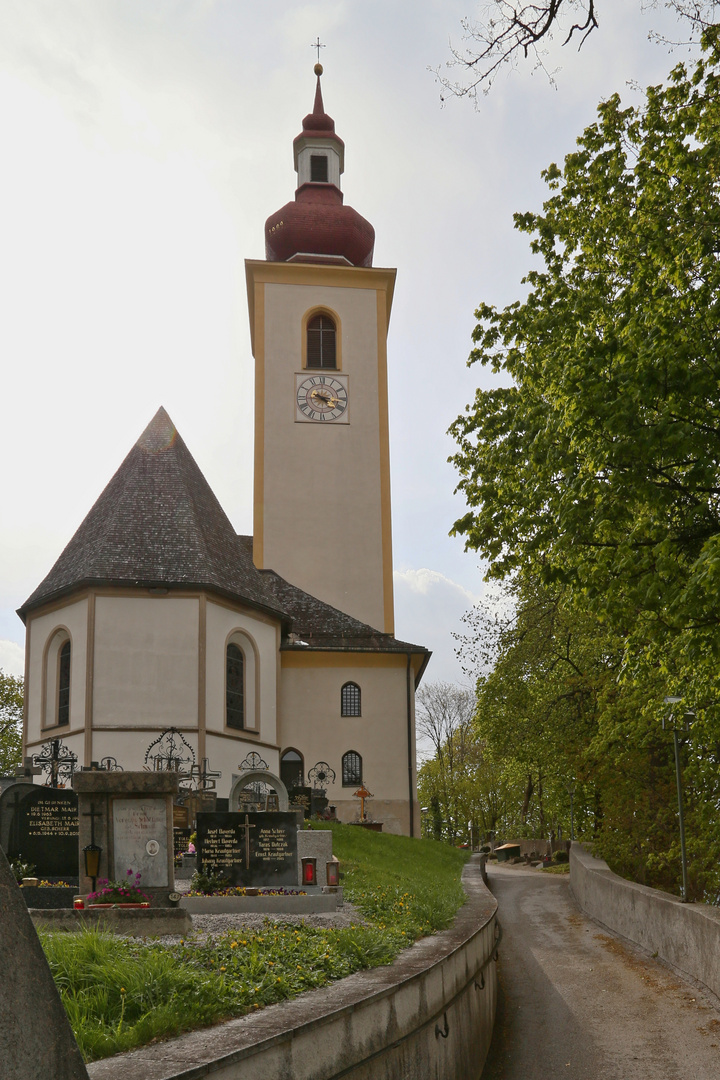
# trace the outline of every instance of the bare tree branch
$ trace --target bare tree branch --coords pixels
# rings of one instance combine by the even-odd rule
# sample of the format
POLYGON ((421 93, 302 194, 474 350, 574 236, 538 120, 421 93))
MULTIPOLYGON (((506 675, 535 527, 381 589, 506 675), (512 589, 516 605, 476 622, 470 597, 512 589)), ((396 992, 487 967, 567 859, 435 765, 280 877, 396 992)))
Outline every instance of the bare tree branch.
MULTIPOLYGON (((562 45, 566 45, 575 39, 580 49, 588 37, 599 25, 595 0, 520 0, 493 0, 484 4, 478 21, 468 18, 461 21, 463 45, 460 49, 450 45, 451 58, 446 67, 463 69, 461 80, 453 80, 441 74, 440 69, 435 69, 435 74, 442 87, 441 101, 447 94, 458 97, 469 97, 476 101, 478 90, 487 93, 500 70, 517 66, 519 60, 534 58, 535 68, 545 70, 550 81, 554 81, 554 73, 547 71, 544 60, 548 50, 542 48, 558 33, 563 35, 562 45)), ((685 42, 673 42, 656 32, 651 32, 650 37, 660 43, 673 45, 697 43, 705 30, 718 22, 720 0, 639 0, 642 9, 662 6, 673 11, 689 30, 689 39, 685 42)))

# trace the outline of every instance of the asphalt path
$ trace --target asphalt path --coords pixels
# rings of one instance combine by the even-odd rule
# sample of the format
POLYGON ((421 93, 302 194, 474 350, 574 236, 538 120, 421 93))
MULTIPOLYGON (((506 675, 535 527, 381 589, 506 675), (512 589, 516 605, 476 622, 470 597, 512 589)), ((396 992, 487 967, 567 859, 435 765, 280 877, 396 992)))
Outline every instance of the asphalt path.
POLYGON ((491 866, 488 871, 490 887, 498 901, 503 936, 499 952, 499 996, 495 1034, 481 1080, 720 1080, 720 1012, 697 990, 658 963, 606 932, 581 912, 569 890, 569 875, 546 874, 530 868, 491 866))

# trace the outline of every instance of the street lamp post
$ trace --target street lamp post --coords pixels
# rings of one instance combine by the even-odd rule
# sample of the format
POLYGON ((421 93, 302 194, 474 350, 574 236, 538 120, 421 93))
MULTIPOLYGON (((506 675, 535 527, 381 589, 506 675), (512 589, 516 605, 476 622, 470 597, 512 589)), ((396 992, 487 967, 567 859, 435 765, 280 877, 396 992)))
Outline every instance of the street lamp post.
MULTIPOLYGON (((687 865, 682 790, 679 752, 680 742, 675 714, 671 712, 668 718, 663 717, 662 724, 664 731, 668 725, 673 730, 677 794, 681 849, 682 879, 681 902, 688 903, 687 888, 687 865)), ((694 714, 690 710, 682 716, 683 730, 688 731, 694 714)), ((664 700, 666 704, 675 705, 683 700, 679 697, 667 696, 664 700)))

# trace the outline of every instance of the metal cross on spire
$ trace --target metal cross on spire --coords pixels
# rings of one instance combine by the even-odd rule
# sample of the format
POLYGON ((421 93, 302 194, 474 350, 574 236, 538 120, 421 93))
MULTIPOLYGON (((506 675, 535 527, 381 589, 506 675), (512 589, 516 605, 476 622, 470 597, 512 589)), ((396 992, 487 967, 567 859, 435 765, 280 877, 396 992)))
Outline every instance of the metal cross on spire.
POLYGON ((320 42, 319 35, 318 36, 316 42, 311 43, 311 47, 317 49, 317 59, 319 63, 320 57, 320 50, 326 47, 326 45, 320 42))

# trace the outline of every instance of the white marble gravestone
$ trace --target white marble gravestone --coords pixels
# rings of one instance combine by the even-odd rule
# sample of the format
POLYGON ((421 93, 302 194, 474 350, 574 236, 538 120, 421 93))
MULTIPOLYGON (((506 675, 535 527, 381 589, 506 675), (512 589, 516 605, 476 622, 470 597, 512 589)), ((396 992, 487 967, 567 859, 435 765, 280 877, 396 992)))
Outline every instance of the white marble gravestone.
POLYGON ((168 886, 168 851, 167 842, 168 830, 166 801, 161 798, 114 798, 112 806, 113 824, 114 877, 118 880, 134 881, 134 873, 141 872, 140 887, 168 886), (134 872, 132 878, 127 875, 128 868, 134 872))

